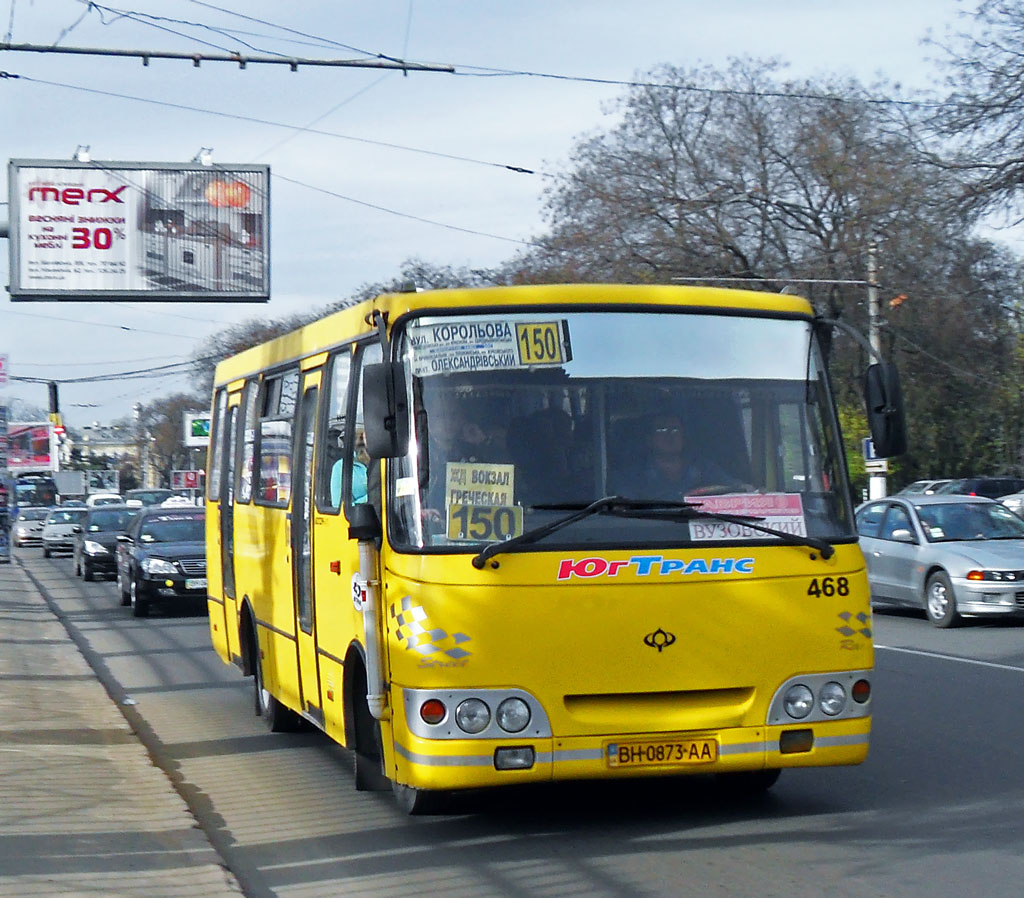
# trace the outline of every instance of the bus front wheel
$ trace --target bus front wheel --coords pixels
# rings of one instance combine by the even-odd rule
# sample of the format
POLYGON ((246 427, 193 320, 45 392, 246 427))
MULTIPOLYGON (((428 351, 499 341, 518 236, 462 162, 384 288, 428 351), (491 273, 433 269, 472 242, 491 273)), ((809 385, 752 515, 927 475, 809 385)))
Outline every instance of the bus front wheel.
POLYGON ((735 797, 754 797, 768 791, 778 780, 781 774, 781 769, 767 769, 763 770, 746 771, 718 774, 717 780, 721 788, 735 797))
POLYGON ((366 673, 360 662, 353 670, 354 685, 352 698, 354 705, 355 741, 354 750, 354 783, 357 791, 387 791, 390 787, 390 782, 384 772, 382 743, 380 725, 370 712, 366 697, 366 673))
POLYGON ((449 800, 449 793, 442 791, 426 790, 392 782, 392 788, 395 799, 400 809, 409 815, 426 815, 444 813, 449 800))

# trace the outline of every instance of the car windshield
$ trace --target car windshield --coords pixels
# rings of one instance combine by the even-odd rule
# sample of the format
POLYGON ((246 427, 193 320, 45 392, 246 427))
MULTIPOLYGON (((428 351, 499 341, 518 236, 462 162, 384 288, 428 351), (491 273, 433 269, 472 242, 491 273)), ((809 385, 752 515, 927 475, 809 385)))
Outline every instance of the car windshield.
POLYGON ((88 531, 93 532, 105 532, 124 531, 133 517, 133 513, 125 509, 110 510, 93 513, 90 517, 88 523, 88 531))
POLYGON ((49 509, 30 508, 19 511, 18 519, 24 520, 37 521, 44 520, 49 512, 49 509))
POLYGON ((1024 521, 999 503, 955 503, 917 506, 917 512, 927 538, 932 542, 943 542, 988 539, 1024 539, 1024 521))
POLYGON ((51 511, 46 519, 46 524, 63 524, 80 522, 85 516, 87 512, 86 509, 73 509, 61 509, 51 511))
POLYGON ((205 539, 204 516, 200 515, 178 516, 162 515, 149 519, 141 525, 140 540, 147 543, 201 542, 205 539))
MULTIPOLYGON (((390 467, 392 507, 388 516, 395 544, 404 548, 479 552, 482 545, 505 541, 611 496, 648 504, 690 502, 716 515, 744 517, 797 536, 830 540, 854 537, 843 456, 823 366, 808 321, 694 313, 536 311, 527 313, 413 319, 397 338, 411 400, 410 453, 390 467)), ((576 546, 772 542, 771 535, 719 519, 643 514, 627 516, 585 515, 557 531, 557 544, 576 546)))
POLYGON ((133 499, 140 500, 143 505, 154 505, 162 502, 174 494, 169 490, 132 490, 125 494, 125 499, 133 499))

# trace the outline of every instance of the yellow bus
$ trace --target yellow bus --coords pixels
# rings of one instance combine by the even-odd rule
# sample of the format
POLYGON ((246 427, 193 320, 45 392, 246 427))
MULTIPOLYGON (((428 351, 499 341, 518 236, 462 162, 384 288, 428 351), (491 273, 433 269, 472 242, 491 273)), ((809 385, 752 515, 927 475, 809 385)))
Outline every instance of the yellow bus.
MULTIPOLYGON (((573 284, 393 293, 343 310, 221 362, 216 369, 206 518, 211 638, 220 657, 255 678, 255 709, 276 732, 309 722, 354 753, 357 789, 391 788, 409 813, 426 812, 457 790, 562 780, 713 774, 744 790, 768 789, 784 768, 860 763, 869 747, 873 653, 869 594, 826 359, 832 328, 801 297, 702 287, 573 284)), ((864 395, 878 456, 896 454, 904 444, 898 382, 890 365, 872 364, 864 395)))

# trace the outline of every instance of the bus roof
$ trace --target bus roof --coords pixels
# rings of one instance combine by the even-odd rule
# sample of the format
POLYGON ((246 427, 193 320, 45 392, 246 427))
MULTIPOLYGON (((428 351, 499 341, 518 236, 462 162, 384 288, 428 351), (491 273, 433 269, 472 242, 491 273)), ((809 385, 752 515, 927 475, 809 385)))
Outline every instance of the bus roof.
POLYGON ((216 368, 214 384, 221 386, 259 371, 324 352, 359 335, 371 333, 376 329, 368 320, 373 309, 386 313, 392 323, 409 312, 495 306, 507 307, 540 305, 585 306, 591 307, 637 305, 725 309, 813 317, 813 310, 807 299, 798 296, 761 291, 699 286, 602 284, 553 284, 450 289, 382 294, 373 299, 333 313, 286 334, 221 361, 216 368))

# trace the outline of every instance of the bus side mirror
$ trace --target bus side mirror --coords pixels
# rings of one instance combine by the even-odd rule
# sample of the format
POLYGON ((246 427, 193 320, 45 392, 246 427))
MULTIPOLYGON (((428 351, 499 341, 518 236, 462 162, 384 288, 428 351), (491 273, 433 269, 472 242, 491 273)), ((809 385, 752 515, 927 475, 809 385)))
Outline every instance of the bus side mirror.
POLYGON ((396 458, 406 454, 409 445, 408 400, 404 369, 400 362, 385 362, 365 366, 363 370, 363 411, 367 452, 373 458, 396 458))
POLYGON ((876 454, 882 459, 903 454, 907 449, 907 442, 902 395, 898 372, 894 365, 884 363, 877 363, 869 366, 866 372, 864 393, 869 427, 876 454))

